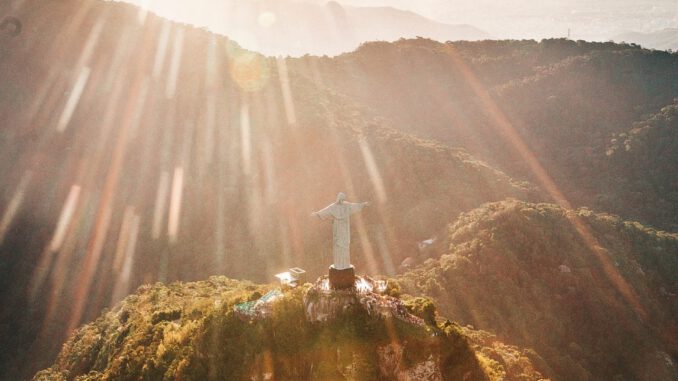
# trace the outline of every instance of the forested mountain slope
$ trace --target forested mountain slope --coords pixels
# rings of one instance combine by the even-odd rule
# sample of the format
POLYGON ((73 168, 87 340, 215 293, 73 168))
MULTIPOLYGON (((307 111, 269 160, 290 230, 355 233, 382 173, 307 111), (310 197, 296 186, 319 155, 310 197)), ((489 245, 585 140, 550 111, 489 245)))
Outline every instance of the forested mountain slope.
POLYGON ((675 360, 678 353, 678 324, 678 238, 676 234, 659 231, 606 214, 597 214, 585 209, 568 210, 549 204, 532 204, 513 200, 488 204, 462 216, 449 227, 449 253, 401 276, 399 280, 404 292, 429 295, 437 301, 442 314, 480 329, 491 331, 517 344, 534 348, 552 369, 546 374, 560 380, 614 379, 655 380, 676 380, 678 376, 675 360))
MULTIPOLYGON (((539 183, 534 167, 535 160, 542 166, 569 201, 576 205, 608 210, 610 199, 629 199, 636 190, 624 187, 608 187, 600 182, 619 174, 611 172, 606 159, 607 147, 615 135, 626 131, 673 102, 678 95, 678 55, 666 52, 645 50, 636 45, 563 40, 455 42, 440 43, 424 39, 398 41, 394 44, 368 43, 355 51, 335 58, 304 57, 294 61, 300 72, 311 73, 323 79, 327 86, 350 96, 392 122, 395 128, 419 136, 436 139, 452 146, 459 146, 512 176, 539 183)), ((664 193, 645 193, 644 209, 617 203, 611 211, 664 229, 676 230, 676 217, 655 213, 667 203, 664 193)), ((678 164, 678 155, 672 152, 665 159, 674 171, 678 164)), ((654 169, 649 165, 643 169, 648 172, 654 169)), ((669 201, 672 209, 676 207, 675 201, 669 201)))

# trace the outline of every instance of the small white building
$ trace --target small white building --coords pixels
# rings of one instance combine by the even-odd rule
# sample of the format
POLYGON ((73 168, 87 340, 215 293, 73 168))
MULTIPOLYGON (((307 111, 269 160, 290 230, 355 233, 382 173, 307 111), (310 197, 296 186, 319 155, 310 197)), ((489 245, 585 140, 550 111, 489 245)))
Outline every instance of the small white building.
POLYGON ((282 286, 295 287, 302 284, 306 281, 306 271, 298 267, 294 267, 285 272, 280 273, 275 275, 276 278, 278 278, 282 286))

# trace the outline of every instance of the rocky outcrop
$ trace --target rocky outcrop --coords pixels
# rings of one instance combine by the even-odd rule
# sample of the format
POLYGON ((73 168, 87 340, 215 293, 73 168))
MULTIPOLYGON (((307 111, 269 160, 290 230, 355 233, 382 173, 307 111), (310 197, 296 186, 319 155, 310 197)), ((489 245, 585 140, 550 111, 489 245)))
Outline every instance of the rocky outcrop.
POLYGON ((408 368, 403 366, 403 347, 395 343, 392 343, 380 348, 377 351, 380 362, 380 373, 386 377, 395 380, 415 380, 438 381, 444 379, 440 369, 440 359, 432 356, 408 368))
POLYGON ((329 287, 327 277, 320 277, 314 285, 308 288, 304 296, 304 305, 307 320, 311 322, 324 322, 332 320, 341 314, 353 308, 360 307, 371 317, 387 319, 392 318, 398 319, 403 322, 417 326, 424 326, 424 320, 409 313, 404 303, 398 298, 384 294, 385 286, 384 281, 376 281, 366 276, 357 276, 355 280, 355 287, 342 290, 335 290, 329 287))

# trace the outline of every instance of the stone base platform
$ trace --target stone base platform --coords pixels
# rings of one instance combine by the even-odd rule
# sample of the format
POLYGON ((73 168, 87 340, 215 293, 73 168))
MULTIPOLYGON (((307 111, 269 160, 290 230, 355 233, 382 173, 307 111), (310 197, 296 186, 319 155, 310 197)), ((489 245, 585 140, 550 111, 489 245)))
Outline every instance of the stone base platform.
MULTIPOLYGON (((395 318, 410 324, 421 326, 426 325, 422 319, 410 314, 401 300, 384 294, 386 290, 386 282, 382 280, 375 280, 367 276, 354 276, 354 284, 350 287, 339 289, 335 289, 330 286, 330 279, 327 275, 319 277, 315 284, 308 288, 304 295, 304 303, 307 320, 313 322, 324 322, 332 320, 338 316, 354 308, 360 308, 365 310, 367 314, 375 318, 395 318)), ((346 269, 342 275, 350 274, 352 269, 346 269)))
POLYGON ((354 287, 356 281, 355 272, 355 268, 352 266, 346 269, 340 269, 342 270, 335 269, 333 265, 329 269, 329 284, 331 289, 338 290, 349 289, 354 287))

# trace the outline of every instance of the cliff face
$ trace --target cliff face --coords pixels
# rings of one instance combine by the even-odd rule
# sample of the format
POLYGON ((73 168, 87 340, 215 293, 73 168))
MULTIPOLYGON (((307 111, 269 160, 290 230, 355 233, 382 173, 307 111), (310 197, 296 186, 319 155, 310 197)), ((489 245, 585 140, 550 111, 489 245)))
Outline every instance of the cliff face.
MULTIPOLYGON (((468 343, 473 331, 448 323, 441 326, 413 317, 416 324, 382 314, 373 314, 360 304, 337 298, 337 302, 346 302, 344 310, 321 322, 311 322, 307 317, 308 298, 319 299, 318 295, 309 295, 310 285, 283 292, 270 302, 270 313, 263 318, 245 319, 233 309, 236 304, 258 299, 272 287, 236 281, 221 277, 213 277, 206 281, 180 284, 145 286, 93 322, 77 330, 63 348, 55 364, 34 376, 34 381, 59 380, 271 380, 496 380, 484 360, 479 361, 475 354, 481 348, 468 343)), ((417 301, 407 305, 414 314, 418 312, 417 301)), ((403 303, 395 297, 381 296, 398 304, 403 303)))

